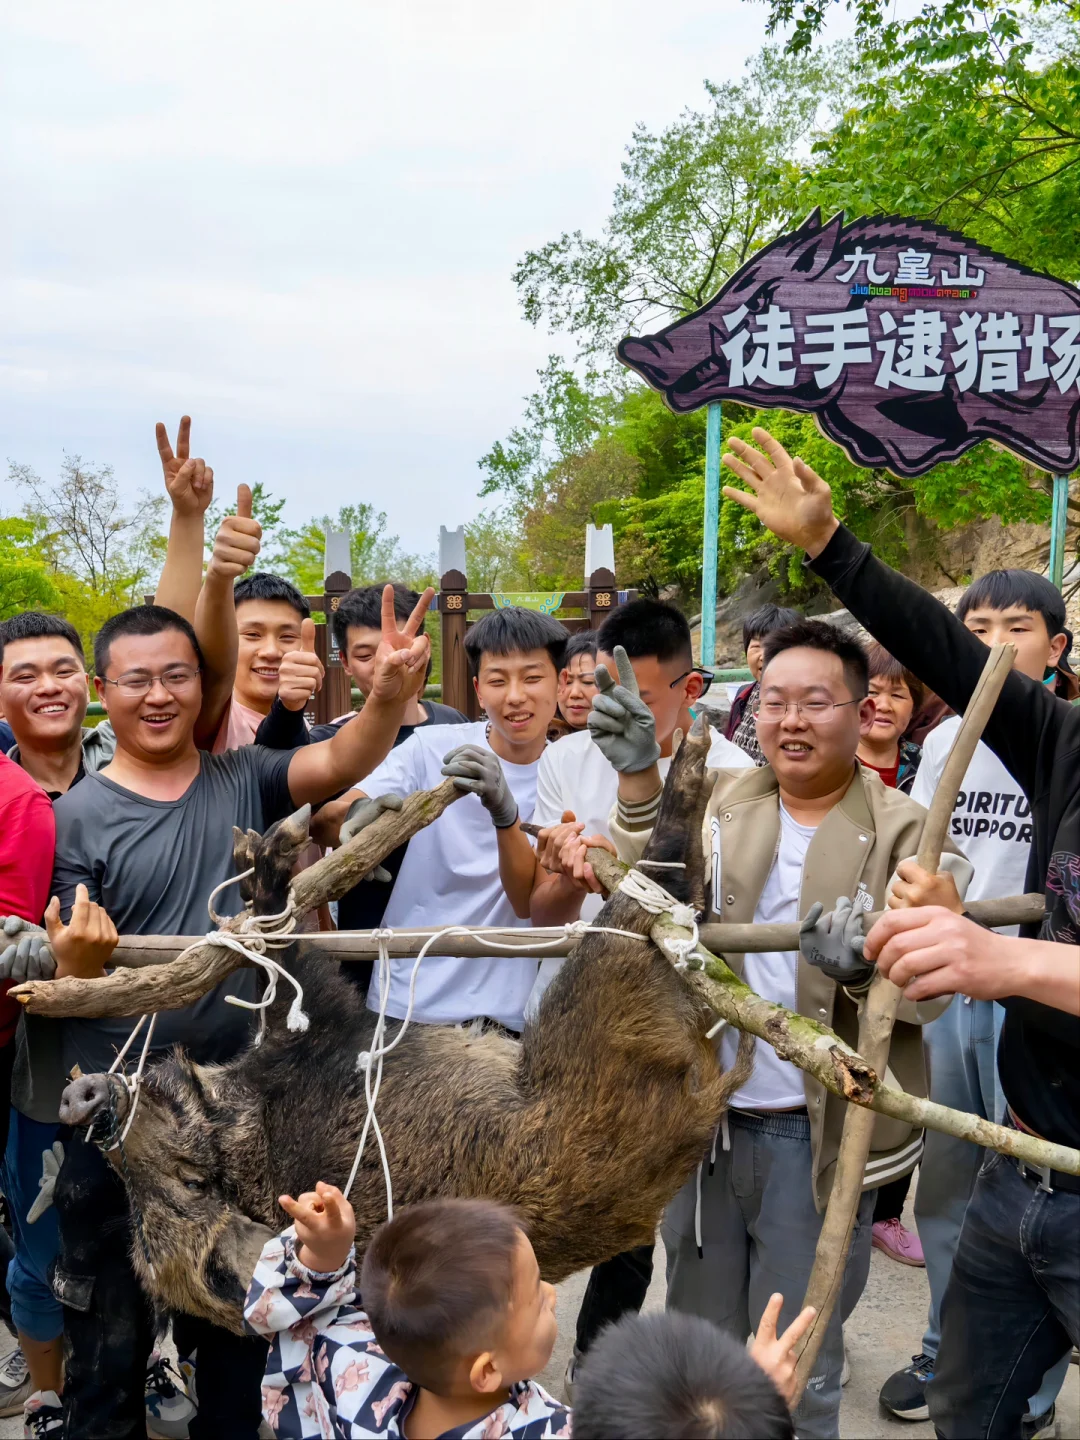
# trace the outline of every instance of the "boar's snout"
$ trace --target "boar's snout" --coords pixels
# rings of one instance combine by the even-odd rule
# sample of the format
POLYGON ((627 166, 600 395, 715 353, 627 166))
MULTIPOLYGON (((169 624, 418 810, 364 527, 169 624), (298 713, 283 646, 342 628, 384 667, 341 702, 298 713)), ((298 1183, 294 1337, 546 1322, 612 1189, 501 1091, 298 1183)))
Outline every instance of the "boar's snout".
POLYGON ((80 1077, 65 1088, 60 1104, 59 1117, 62 1124, 78 1127, 88 1125, 98 1113, 108 1106, 112 1097, 112 1088, 108 1077, 105 1073, 80 1077))

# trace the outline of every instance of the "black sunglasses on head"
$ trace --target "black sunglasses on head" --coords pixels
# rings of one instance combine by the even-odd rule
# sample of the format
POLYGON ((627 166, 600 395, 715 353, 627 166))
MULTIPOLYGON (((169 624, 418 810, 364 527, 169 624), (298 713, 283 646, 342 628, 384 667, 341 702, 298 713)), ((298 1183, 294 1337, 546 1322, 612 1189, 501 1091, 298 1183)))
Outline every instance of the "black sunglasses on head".
POLYGON ((669 688, 674 688, 687 678, 691 674, 699 674, 703 679, 702 696, 707 694, 715 677, 714 673, 700 666, 693 666, 671 682, 669 688))

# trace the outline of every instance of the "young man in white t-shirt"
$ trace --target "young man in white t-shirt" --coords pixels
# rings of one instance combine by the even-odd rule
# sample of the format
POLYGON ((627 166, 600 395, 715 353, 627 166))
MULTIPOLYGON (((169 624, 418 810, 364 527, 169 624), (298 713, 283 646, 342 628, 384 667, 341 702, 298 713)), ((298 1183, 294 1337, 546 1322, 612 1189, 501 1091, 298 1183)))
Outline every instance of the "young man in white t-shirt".
MULTIPOLYGON (((983 1156, 979 1147, 927 1130, 914 1209, 930 1287, 930 1310, 921 1352, 884 1383, 880 1402, 899 1419, 927 1419, 926 1387, 933 1375, 940 1335, 940 1306, 950 1275, 963 1218, 983 1156)), ((950 827, 951 837, 975 868, 966 899, 976 900, 1024 893, 1032 832, 1029 799, 995 753, 980 741, 961 787, 950 827)), ((979 578, 962 596, 955 611, 966 627, 990 645, 1007 641, 1016 647, 1015 669, 1037 680, 1071 690, 1071 676, 1058 670, 1070 644, 1062 595, 1046 578, 1025 570, 998 570, 979 578)), ((997 1002, 958 996, 942 1016, 925 1029, 933 1101, 1001 1122, 1005 1106, 996 1066, 997 1043, 1005 1011, 997 1002)), ((927 735, 911 798, 929 807, 961 720, 953 715, 927 735)), ((896 896, 916 904, 941 903, 962 913, 963 906, 948 882, 939 877, 930 882, 914 864, 900 868, 909 879, 896 887, 896 896)), ((1042 1432, 1067 1369, 1068 1357, 1048 1372, 1038 1394, 1029 1403, 1032 1435, 1042 1432)), ((1001 932, 1016 935, 1017 926, 1001 932)))
MULTIPOLYGON (((524 925, 506 897, 499 876, 499 833, 533 816, 538 766, 547 745, 546 732, 554 714, 566 632, 552 617, 514 607, 491 612, 470 629, 464 642, 476 692, 487 719, 470 725, 437 725, 416 729, 359 787, 362 795, 405 794, 435 786, 450 774, 466 789, 479 791, 486 760, 496 757, 503 784, 492 783, 483 797, 468 793, 410 841, 382 922, 388 927, 403 930, 454 925, 507 927, 524 925)), ((414 1021, 449 1025, 484 1017, 516 1033, 523 1028, 525 1006, 537 974, 534 957, 465 958, 454 956, 450 939, 446 951, 427 956, 416 978, 414 1021)), ((401 1020, 407 1013, 413 960, 392 960, 388 1015, 401 1020)), ((379 970, 377 966, 368 993, 368 1008, 379 1008, 379 970)))
MULTIPOLYGON (((587 866, 573 864, 576 837, 610 837, 609 819, 618 799, 618 774, 587 730, 558 740, 543 753, 538 770, 534 821, 548 828, 534 854, 522 835, 505 832, 500 852, 503 883, 519 917, 529 916, 535 926, 558 925, 581 918, 591 919, 603 905, 603 897, 587 866)), ((692 707, 706 690, 706 675, 694 665, 689 624, 676 607, 644 597, 619 608, 606 619, 598 632, 596 661, 615 673, 614 648, 626 650, 641 696, 654 718, 660 775, 668 774, 676 729, 686 733, 693 722, 692 707)), ((574 1355, 567 1379, 572 1385, 574 1365, 600 1331, 627 1311, 640 1309, 652 1276, 652 1245, 618 1255, 594 1268, 579 1312, 574 1355)), ((716 731, 708 762, 712 768, 752 767, 753 760, 716 731)), ((563 961, 543 959, 528 1008, 530 1014, 563 961)))

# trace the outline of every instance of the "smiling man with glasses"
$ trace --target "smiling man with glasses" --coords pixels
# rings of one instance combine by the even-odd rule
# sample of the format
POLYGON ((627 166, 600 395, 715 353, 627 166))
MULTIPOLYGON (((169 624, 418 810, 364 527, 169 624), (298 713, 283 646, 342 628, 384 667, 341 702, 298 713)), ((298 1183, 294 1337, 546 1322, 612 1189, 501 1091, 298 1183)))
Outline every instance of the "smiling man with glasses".
MULTIPOLYGON (((389 753, 410 696, 422 684, 431 645, 419 631, 431 592, 426 593, 407 622, 398 622, 387 586, 373 684, 362 714, 328 740, 291 752, 250 745, 218 755, 196 748, 196 730, 203 704, 203 661, 194 630, 180 614, 160 606, 140 606, 107 620, 95 640, 95 684, 116 733, 116 751, 110 763, 62 796, 55 805, 57 841, 53 888, 67 921, 79 884, 108 912, 120 934, 198 934, 208 929, 207 901, 213 888, 233 875, 233 825, 261 832, 299 806, 328 799, 369 773, 389 753)), ((63 1399, 66 1434, 145 1434, 144 1384, 155 1324, 130 1264, 130 1217, 124 1185, 94 1145, 72 1137, 56 1184, 55 1205, 62 1249, 55 1270, 57 1294, 73 1297, 63 1310, 69 1352, 63 1399)), ((258 1432, 265 1344, 225 1333, 187 1316, 174 1318, 174 1335, 179 1353, 197 1358, 199 1420, 218 1434, 254 1439, 258 1432)), ((155 1052, 180 1043, 197 1064, 225 1061, 245 1046, 252 1035, 252 1013, 224 1002, 229 995, 251 1002, 260 988, 257 971, 241 970, 195 1004, 158 1015, 151 1048, 155 1052)), ((137 1017, 53 1021, 60 1028, 61 1076, 77 1063, 86 1074, 108 1069, 137 1017)), ((225 913, 241 908, 238 890, 216 902, 225 913)))
MULTIPOLYGON (((713 918, 726 922, 789 923, 803 919, 804 951, 729 955, 728 962, 757 993, 832 1027, 851 1044, 857 1039, 858 1003, 874 972, 845 942, 850 932, 833 935, 830 915, 815 923, 808 913, 816 903, 839 915, 881 909, 897 864, 916 853, 926 811, 856 763, 857 746, 874 722, 866 655, 858 643, 824 621, 800 620, 765 637, 763 670, 753 710, 765 767, 717 773, 706 813, 713 918)), ((712 1319, 741 1341, 757 1326, 769 1295, 778 1290, 788 1299, 782 1324, 793 1320, 809 1277, 836 1162, 845 1104, 759 1042, 752 1077, 732 1099, 722 1146, 718 1143, 664 1216, 669 1306, 712 1319)), ((921 1135, 888 1121, 876 1128, 841 1298, 812 1380, 793 1418, 800 1437, 835 1437, 838 1427, 843 1350, 841 1324, 859 1300, 869 1269, 875 1187, 912 1171, 921 1154, 921 1135)), ((659 800, 662 775, 650 756, 642 707, 625 685, 613 688, 603 709, 607 732, 597 737, 620 766, 619 805, 610 825, 621 859, 635 862, 643 854, 652 826, 634 821, 659 800)), ((905 1091, 926 1095, 920 1025, 943 1011, 946 1001, 925 1005, 903 1002, 888 1062, 905 1091)), ((725 1068, 733 1062, 737 1036, 726 1029, 718 1043, 725 1068)), ((942 859, 965 881, 971 872, 955 853, 942 859)))

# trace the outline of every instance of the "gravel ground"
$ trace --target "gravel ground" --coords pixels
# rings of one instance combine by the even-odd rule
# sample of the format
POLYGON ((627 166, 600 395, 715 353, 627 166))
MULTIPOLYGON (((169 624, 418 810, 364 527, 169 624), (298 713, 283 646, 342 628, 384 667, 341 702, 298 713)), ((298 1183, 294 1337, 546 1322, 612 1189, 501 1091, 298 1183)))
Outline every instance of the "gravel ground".
MULTIPOLYGON (((879 1408, 877 1397, 882 1382, 918 1348, 925 1322, 928 1293, 924 1271, 900 1265, 874 1250, 869 1280, 862 1300, 844 1329, 852 1376, 842 1395, 841 1436, 861 1440, 933 1440, 934 1430, 928 1422, 911 1423, 895 1420, 879 1408)), ((582 1272, 560 1285, 558 1304, 559 1339, 551 1362, 539 1379, 555 1395, 563 1394, 563 1378, 573 1339, 575 1318, 588 1275, 582 1272)), ((1080 1370, 1072 1365, 1058 1403, 1058 1435, 1064 1440, 1080 1440, 1080 1370)), ((658 1243, 656 1274, 644 1308, 663 1309, 664 1298, 662 1248, 658 1243)), ((0 1420, 0 1440, 22 1435, 21 1418, 0 1420)), ((6 1332, 2 1332, 1 1357, 10 1348, 6 1332)), ((905 1221, 912 1224, 910 1210, 905 1221)))

